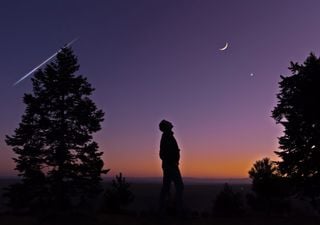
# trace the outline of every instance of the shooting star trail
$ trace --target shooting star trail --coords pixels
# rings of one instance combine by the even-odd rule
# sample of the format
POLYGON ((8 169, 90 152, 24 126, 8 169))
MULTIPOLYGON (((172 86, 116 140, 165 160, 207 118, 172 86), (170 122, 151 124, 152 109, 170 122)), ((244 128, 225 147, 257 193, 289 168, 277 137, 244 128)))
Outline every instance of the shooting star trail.
MULTIPOLYGON (((44 61, 29 72, 21 78, 16 82, 12 85, 15 86, 26 78, 32 74, 48 62, 53 58, 59 53, 62 51, 62 48, 56 52, 51 56, 44 61)), ((72 44, 78 40, 78 38, 73 39, 72 41, 65 45, 64 46, 63 48, 71 46, 72 44)))

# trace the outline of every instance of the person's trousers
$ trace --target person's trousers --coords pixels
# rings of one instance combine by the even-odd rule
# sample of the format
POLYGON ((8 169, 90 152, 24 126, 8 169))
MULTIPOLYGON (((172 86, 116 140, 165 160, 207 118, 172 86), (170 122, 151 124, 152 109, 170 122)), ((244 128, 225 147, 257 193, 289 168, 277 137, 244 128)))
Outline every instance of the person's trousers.
POLYGON ((170 190, 171 182, 173 182, 175 187, 175 205, 177 210, 181 210, 182 208, 182 198, 184 186, 180 171, 178 165, 164 165, 162 166, 163 172, 163 183, 160 195, 160 209, 163 209, 165 206, 165 202, 167 198, 170 194, 170 190))

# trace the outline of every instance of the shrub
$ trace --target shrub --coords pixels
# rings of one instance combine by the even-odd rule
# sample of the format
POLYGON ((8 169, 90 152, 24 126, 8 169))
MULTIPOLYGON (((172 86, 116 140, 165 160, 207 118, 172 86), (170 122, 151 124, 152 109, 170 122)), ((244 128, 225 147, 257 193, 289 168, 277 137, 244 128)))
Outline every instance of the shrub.
POLYGON ((270 215, 270 213, 277 214, 282 214, 289 211, 291 207, 290 201, 290 197, 292 193, 292 188, 291 181, 289 178, 281 176, 278 171, 278 167, 276 163, 272 161, 268 158, 264 158, 264 159, 256 161, 252 168, 249 170, 249 175, 252 180, 252 190, 255 194, 247 194, 247 200, 248 204, 256 211, 263 211, 270 215))
POLYGON ((242 197, 240 193, 235 193, 230 186, 226 183, 223 188, 221 192, 219 193, 214 201, 213 212, 214 215, 219 216, 238 216, 244 213, 242 197))
POLYGON ((123 212, 126 206, 130 204, 134 200, 134 196, 132 192, 130 190, 130 184, 126 182, 126 178, 122 176, 121 172, 119 175, 115 177, 112 181, 111 187, 106 188, 105 192, 104 193, 104 199, 103 208, 108 212, 113 212, 118 213, 123 212))

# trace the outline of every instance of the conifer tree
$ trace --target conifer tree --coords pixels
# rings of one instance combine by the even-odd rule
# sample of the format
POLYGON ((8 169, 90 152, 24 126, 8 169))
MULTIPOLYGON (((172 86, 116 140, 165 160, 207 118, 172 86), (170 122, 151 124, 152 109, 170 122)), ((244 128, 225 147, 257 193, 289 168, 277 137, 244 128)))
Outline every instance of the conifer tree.
POLYGON ((277 96, 279 102, 272 112, 274 120, 284 127, 284 135, 279 138, 280 150, 275 153, 282 159, 279 163, 279 169, 283 176, 291 178, 296 185, 296 189, 299 194, 307 195, 314 200, 320 196, 320 143, 319 139, 320 131, 320 109, 319 105, 320 95, 320 59, 313 54, 310 55, 303 64, 293 63, 292 61, 289 68, 292 72, 292 76, 281 76, 280 87, 280 91, 277 96))
POLYGON ((71 198, 85 200, 93 196, 101 191, 100 184, 102 174, 108 171, 103 169, 102 152, 98 150, 98 145, 93 140, 92 134, 100 130, 104 115, 103 111, 98 109, 93 101, 89 98, 94 90, 85 77, 75 74, 79 68, 77 59, 70 48, 62 48, 53 62, 49 64, 42 70, 38 70, 32 79, 33 89, 32 93, 25 94, 23 100, 26 105, 22 120, 13 135, 5 137, 7 144, 12 147, 17 156, 14 160, 16 164, 16 169, 22 179, 21 183, 11 186, 7 194, 10 199, 11 205, 17 207, 29 207, 33 204, 37 205, 47 203, 53 208, 64 209, 72 205, 71 198))

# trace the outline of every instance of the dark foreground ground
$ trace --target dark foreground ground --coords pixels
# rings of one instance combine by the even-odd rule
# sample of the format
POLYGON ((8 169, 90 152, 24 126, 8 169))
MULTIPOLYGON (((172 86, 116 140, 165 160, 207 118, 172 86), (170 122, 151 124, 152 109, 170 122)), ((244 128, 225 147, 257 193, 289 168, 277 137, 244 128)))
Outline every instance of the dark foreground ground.
MULTIPOLYGON (((223 187, 223 183, 187 183, 185 187, 184 196, 184 202, 186 213, 179 217, 164 215, 159 215, 157 211, 158 205, 158 200, 161 184, 156 182, 150 183, 137 182, 131 184, 131 189, 135 196, 134 202, 129 206, 126 214, 108 214, 102 213, 99 209, 99 204, 97 203, 96 210, 87 215, 57 216, 46 217, 42 218, 25 215, 14 215, 9 213, 3 204, 4 199, 0 196, 0 225, 54 225, 75 224, 80 225, 84 224, 91 225, 109 224, 116 225, 169 225, 173 224, 200 225, 280 225, 320 225, 320 219, 312 210, 309 205, 303 202, 294 205, 294 212, 289 215, 276 216, 258 215, 251 212, 248 206, 245 214, 240 217, 229 218, 227 217, 215 217, 211 215, 213 204, 213 200, 223 187)), ((241 193, 245 202, 245 195, 250 192, 250 184, 241 183, 236 183, 230 185, 234 191, 241 193)), ((9 180, 0 180, 0 189, 13 182, 9 180)))
MULTIPOLYGON (((206 212, 210 212, 212 207, 212 202, 223 187, 224 183, 222 182, 217 183, 217 182, 206 183, 204 182, 191 182, 185 182, 184 199, 184 204, 187 209, 194 210, 198 211, 199 213, 206 212)), ((150 211, 156 211, 158 207, 159 197, 161 186, 161 182, 157 181, 148 182, 138 181, 130 182, 129 178, 127 182, 131 183, 130 189, 134 194, 135 198, 133 203, 128 206, 128 210, 137 212, 150 211)), ((12 183, 17 182, 16 180, 10 179, 0 179, 0 213, 5 210, 4 202, 5 200, 2 195, 3 191, 3 187, 5 187, 12 183)), ((250 184, 246 183, 233 183, 235 184, 230 184, 234 191, 242 193, 243 197, 250 189, 250 184)), ((105 187, 109 185, 109 182, 104 182, 105 187)))
POLYGON ((0 215, 0 224, 3 225, 74 225, 124 225, 193 225, 319 225, 320 221, 318 217, 302 217, 298 216, 290 217, 269 217, 263 216, 257 217, 249 216, 233 218, 216 218, 212 217, 202 218, 204 217, 188 218, 160 217, 156 215, 152 216, 151 215, 147 216, 121 215, 111 215, 101 214, 96 216, 93 218, 76 218, 60 220, 55 219, 39 220, 31 217, 25 216, 0 215))

